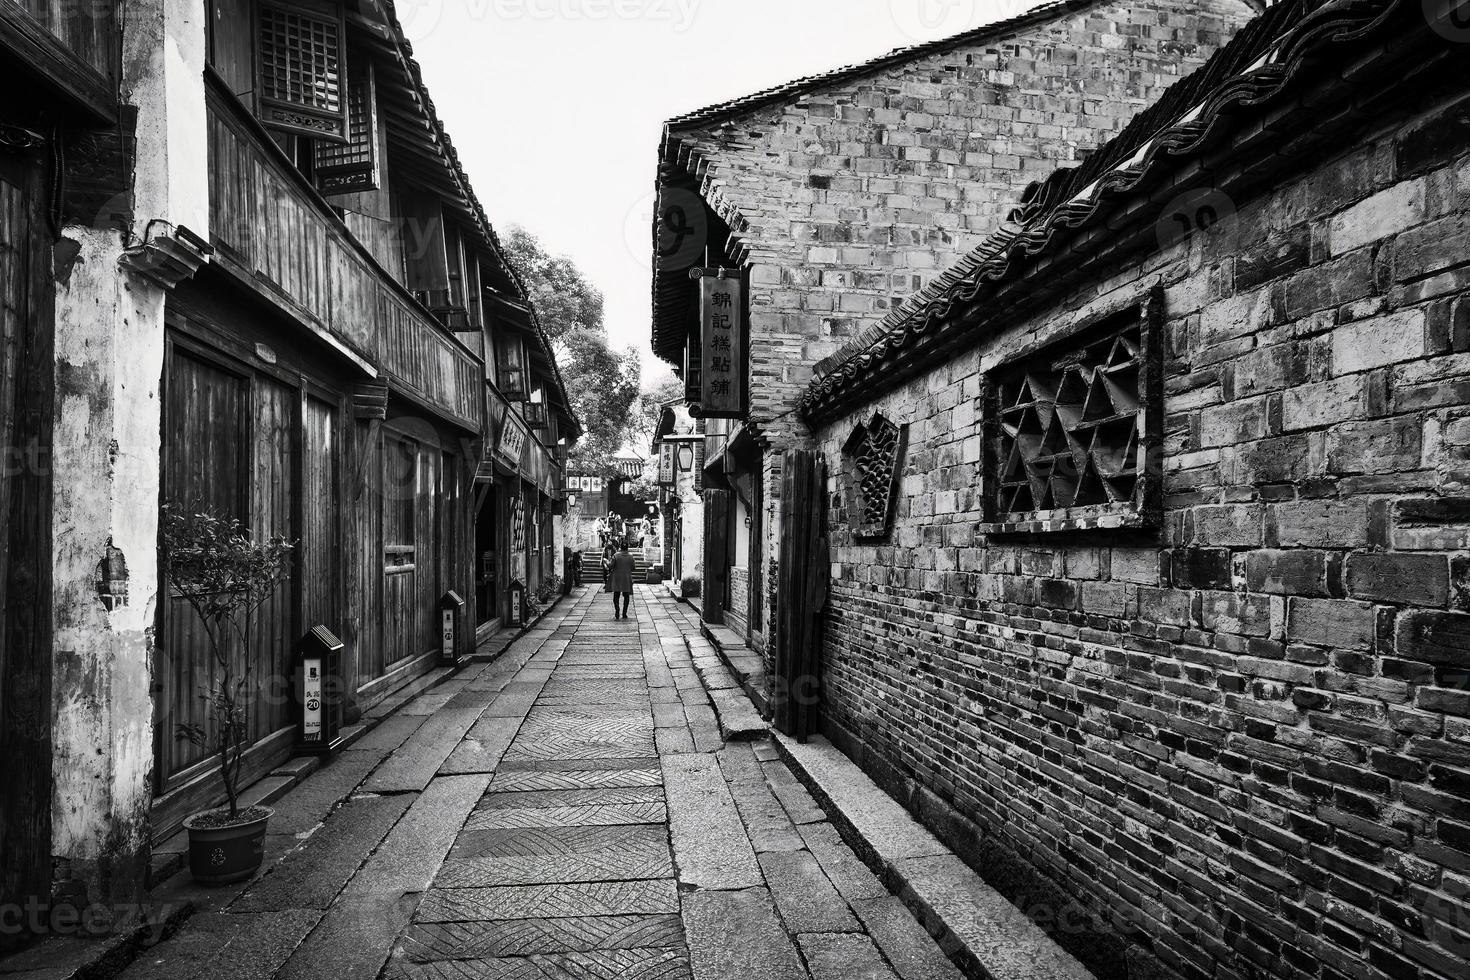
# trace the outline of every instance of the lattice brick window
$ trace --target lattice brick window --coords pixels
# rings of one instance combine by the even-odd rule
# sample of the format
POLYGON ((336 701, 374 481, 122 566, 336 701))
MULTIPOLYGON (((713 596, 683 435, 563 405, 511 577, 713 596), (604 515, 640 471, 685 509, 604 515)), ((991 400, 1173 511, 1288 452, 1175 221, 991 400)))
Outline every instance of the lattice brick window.
POLYGON ((848 472, 850 523, 856 538, 874 540, 886 537, 891 529, 895 512, 905 439, 903 430, 882 415, 876 414, 869 422, 856 428, 843 447, 848 472))
POLYGON ((1161 480, 1149 468, 1149 459, 1157 459, 1162 407, 1158 389, 1159 359, 1155 351, 1160 300, 1157 295, 1149 301, 991 373, 986 408, 988 459, 988 522, 982 533, 1038 532, 1152 526, 1159 522, 1161 480))
POLYGON ((344 96, 343 47, 345 33, 341 4, 322 0, 298 0, 291 4, 261 3, 259 7, 257 92, 262 123, 272 128, 335 142, 348 139, 347 101, 344 96))
POLYGON ((348 142, 336 143, 319 140, 313 141, 314 169, 321 192, 326 195, 348 194, 379 189, 381 184, 378 148, 379 134, 374 70, 369 63, 353 70, 353 77, 348 87, 348 142))

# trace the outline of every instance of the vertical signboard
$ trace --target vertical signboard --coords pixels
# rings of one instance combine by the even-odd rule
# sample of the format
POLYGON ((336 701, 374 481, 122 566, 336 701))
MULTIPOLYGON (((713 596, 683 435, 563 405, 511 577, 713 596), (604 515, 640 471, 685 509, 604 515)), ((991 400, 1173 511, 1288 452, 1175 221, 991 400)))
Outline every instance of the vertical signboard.
POLYGON ((309 658, 303 662, 304 687, 303 692, 303 718, 301 738, 303 743, 321 743, 323 736, 323 691, 322 660, 309 658))
POLYGON ((746 329, 743 299, 743 286, 738 270, 704 270, 700 280, 701 346, 700 355, 701 412, 704 417, 723 418, 742 418, 746 413, 746 329))
POLYGON ((666 441, 659 444, 659 472, 658 481, 661 486, 672 486, 675 482, 675 444, 666 441))

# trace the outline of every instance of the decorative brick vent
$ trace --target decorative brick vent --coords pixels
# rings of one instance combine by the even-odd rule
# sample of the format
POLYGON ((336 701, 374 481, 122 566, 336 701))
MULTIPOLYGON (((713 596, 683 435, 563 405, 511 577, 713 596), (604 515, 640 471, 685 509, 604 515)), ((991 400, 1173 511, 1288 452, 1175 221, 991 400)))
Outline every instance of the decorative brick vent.
POLYGON ((859 539, 875 540, 885 538, 890 532, 894 515, 904 446, 904 431, 881 414, 876 414, 869 422, 856 428, 844 446, 849 494, 849 511, 854 534, 859 539))
POLYGON ((1159 360, 1154 351, 1158 298, 1154 299, 994 371, 989 378, 986 412, 989 450, 989 523, 981 527, 984 533, 1043 532, 1157 525, 1160 509, 1158 476, 1149 472, 1149 459, 1157 459, 1161 408, 1157 395, 1159 360))

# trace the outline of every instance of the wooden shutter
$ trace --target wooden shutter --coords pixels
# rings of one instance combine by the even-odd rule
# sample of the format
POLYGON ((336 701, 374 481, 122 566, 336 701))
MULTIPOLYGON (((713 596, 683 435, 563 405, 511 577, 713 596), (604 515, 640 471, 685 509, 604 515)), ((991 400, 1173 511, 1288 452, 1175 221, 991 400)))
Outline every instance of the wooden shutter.
POLYGON ((378 148, 379 134, 374 70, 370 63, 354 71, 348 90, 348 139, 344 144, 319 140, 314 142, 314 167, 320 191, 325 195, 337 195, 376 190, 382 186, 378 148))
POLYGON ((297 0, 292 4, 263 2, 258 6, 257 83, 258 112, 263 123, 271 128, 316 139, 339 143, 348 141, 348 102, 344 74, 345 27, 341 3, 324 0, 297 0))

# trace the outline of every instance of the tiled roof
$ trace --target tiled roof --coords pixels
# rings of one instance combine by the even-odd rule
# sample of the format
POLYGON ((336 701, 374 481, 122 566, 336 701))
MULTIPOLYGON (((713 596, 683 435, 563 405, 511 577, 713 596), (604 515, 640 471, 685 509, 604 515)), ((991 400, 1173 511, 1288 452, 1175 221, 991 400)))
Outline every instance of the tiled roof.
POLYGON ((540 347, 553 372, 553 379, 566 414, 579 432, 584 431, 581 421, 576 418, 550 342, 540 322, 520 274, 507 259, 497 234, 475 193, 448 132, 438 115, 423 78, 421 66, 413 56, 413 48, 398 18, 394 0, 380 0, 393 34, 392 45, 442 152, 442 160, 449 178, 459 191, 473 216, 484 241, 490 247, 504 272, 529 309, 540 347))
MULTIPOLYGON (((714 105, 673 118, 665 124, 660 150, 659 191, 680 181, 692 182, 689 189, 697 190, 699 182, 686 171, 693 165, 680 156, 679 133, 713 126, 768 106, 787 104, 815 92, 941 52, 1004 37, 1115 0, 1051 0, 1017 16, 988 24, 955 36, 895 50, 875 59, 792 81, 734 100, 714 105)), ((678 368, 685 341, 690 304, 687 276, 684 270, 662 270, 655 260, 652 287, 652 347, 656 354, 678 368)), ((657 213, 652 228, 651 248, 657 253, 659 237, 657 213)))
POLYGON ((1369 34, 1407 7, 1419 8, 1422 0, 1281 0, 1249 24, 1199 70, 1177 83, 1079 167, 1058 169, 1045 180, 1031 186, 1006 223, 963 260, 937 278, 838 353, 817 366, 818 376, 801 399, 800 411, 811 420, 825 417, 863 385, 881 362, 889 370, 894 358, 945 330, 956 331, 960 316, 981 309, 989 291, 1026 275, 1034 258, 1086 229, 1094 229, 1095 245, 1109 234, 1107 224, 1120 200, 1202 150, 1208 137, 1218 135, 1232 108, 1265 104, 1286 90, 1308 61, 1329 45, 1354 40, 1369 34))
POLYGON ((1052 0, 1017 16, 987 24, 955 36, 896 49, 877 58, 795 80, 730 101, 710 106, 670 119, 665 125, 670 129, 696 128, 730 119, 769 105, 785 104, 806 94, 937 53, 978 42, 1037 25, 1066 14, 1088 9, 1110 0, 1052 0))

